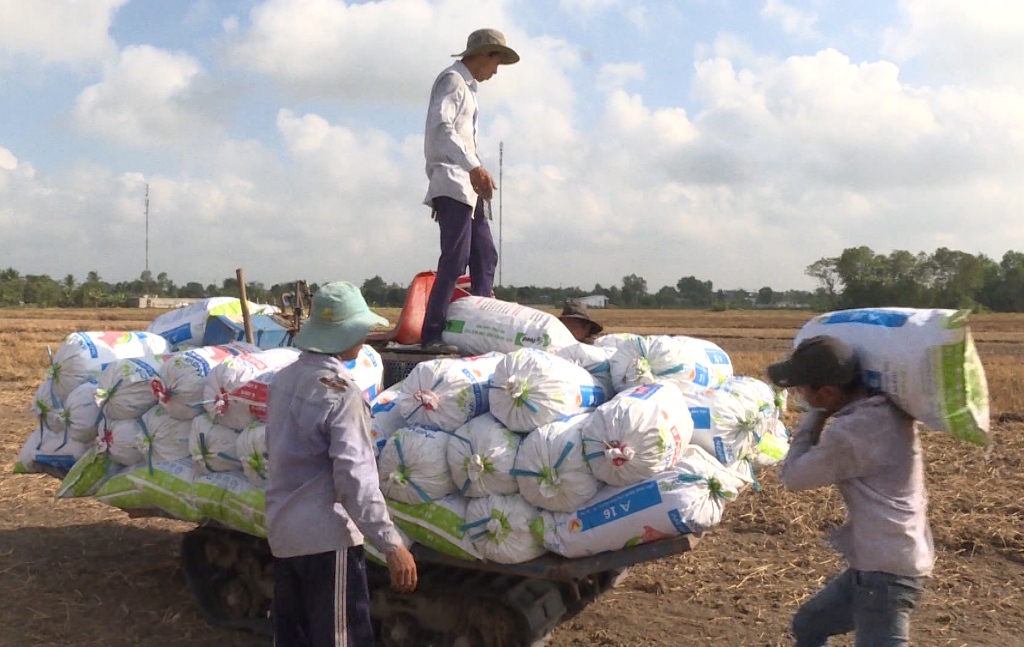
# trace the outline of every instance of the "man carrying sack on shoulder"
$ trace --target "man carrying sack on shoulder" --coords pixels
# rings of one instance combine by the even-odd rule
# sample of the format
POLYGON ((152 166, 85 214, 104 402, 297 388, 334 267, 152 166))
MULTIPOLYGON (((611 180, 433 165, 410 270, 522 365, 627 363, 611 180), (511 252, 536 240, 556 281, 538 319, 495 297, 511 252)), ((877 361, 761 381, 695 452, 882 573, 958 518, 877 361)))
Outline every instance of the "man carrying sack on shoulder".
POLYGON ((847 522, 833 533, 832 542, 849 567, 798 609, 791 623, 796 647, 822 647, 831 636, 854 632, 856 647, 904 647, 909 644, 909 618, 920 597, 926 578, 931 574, 935 556, 929 523, 922 451, 915 421, 883 394, 865 387, 857 355, 849 345, 835 337, 819 336, 804 340, 787 359, 768 367, 768 377, 775 385, 793 390, 812 409, 800 419, 780 471, 780 480, 787 489, 798 491, 836 485, 847 508, 847 522))

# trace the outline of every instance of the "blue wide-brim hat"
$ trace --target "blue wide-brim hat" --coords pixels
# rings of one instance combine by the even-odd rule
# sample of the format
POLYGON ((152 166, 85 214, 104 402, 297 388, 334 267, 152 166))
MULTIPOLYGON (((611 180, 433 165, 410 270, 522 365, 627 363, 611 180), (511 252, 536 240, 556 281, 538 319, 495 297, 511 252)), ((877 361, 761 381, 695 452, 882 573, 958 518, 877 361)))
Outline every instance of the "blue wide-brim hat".
POLYGON ((311 315, 293 340, 293 345, 300 349, 318 353, 337 354, 356 346, 366 337, 373 327, 390 325, 388 320, 372 312, 358 288, 349 282, 335 282, 324 285, 313 295, 311 315))

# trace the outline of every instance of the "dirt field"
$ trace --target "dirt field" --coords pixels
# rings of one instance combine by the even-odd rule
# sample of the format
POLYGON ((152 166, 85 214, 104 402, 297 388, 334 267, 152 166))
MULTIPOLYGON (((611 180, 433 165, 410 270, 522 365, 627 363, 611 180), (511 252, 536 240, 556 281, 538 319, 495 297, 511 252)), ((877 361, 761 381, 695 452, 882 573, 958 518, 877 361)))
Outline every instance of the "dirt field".
MULTIPOLYGON (((146 325, 146 311, 0 310, 0 601, 0 646, 222 645, 267 647, 269 640, 213 630, 204 625, 188 593, 177 564, 177 541, 190 524, 153 520, 129 520, 123 513, 88 500, 53 500, 57 480, 41 475, 11 475, 13 459, 33 424, 26 410, 46 363, 44 349, 73 330, 140 329, 146 325)), ((783 492, 770 472, 763 477, 760 494, 748 493, 726 510, 725 521, 690 554, 653 563, 634 570, 625 584, 555 631, 552 646, 673 646, 698 643, 725 647, 787 645, 787 622, 796 605, 839 568, 839 561, 822 542, 822 535, 842 521, 843 511, 837 494, 825 490, 799 495, 783 492)), ((1024 316, 976 316, 972 325, 987 370, 998 440, 989 461, 979 449, 953 443, 935 432, 925 436, 932 523, 938 555, 937 570, 912 624, 915 646, 1024 646, 1024 475, 1024 369, 1024 316)), ((784 353, 795 329, 808 317, 807 313, 697 313, 674 311, 610 311, 597 314, 610 331, 686 333, 716 341, 731 355, 738 373, 761 376, 767 363, 784 353)))

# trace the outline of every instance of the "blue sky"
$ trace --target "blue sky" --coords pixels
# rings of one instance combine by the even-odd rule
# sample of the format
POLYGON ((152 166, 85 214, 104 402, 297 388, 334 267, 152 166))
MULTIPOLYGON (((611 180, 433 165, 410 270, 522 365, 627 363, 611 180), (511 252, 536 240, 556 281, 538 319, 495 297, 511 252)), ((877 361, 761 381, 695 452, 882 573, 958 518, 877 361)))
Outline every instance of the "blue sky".
POLYGON ((422 121, 430 83, 476 26, 499 27, 524 58, 480 87, 483 163, 496 171, 498 140, 505 141, 504 283, 607 285, 632 272, 646 277, 652 290, 691 274, 722 287, 813 288, 803 267, 850 246, 932 251, 940 245, 993 255, 1023 247, 1021 160, 1024 154, 1024 7, 1010 0, 865 2, 754 0, 374 0, 274 0, 162 2, 154 0, 0 2, 0 226, 0 265, 59 276, 96 270, 110 280, 134 277, 142 270, 142 186, 151 184, 151 268, 180 281, 219 282, 241 264, 256 281, 361 279, 377 274, 399 283, 436 263, 437 233, 423 206, 422 121))

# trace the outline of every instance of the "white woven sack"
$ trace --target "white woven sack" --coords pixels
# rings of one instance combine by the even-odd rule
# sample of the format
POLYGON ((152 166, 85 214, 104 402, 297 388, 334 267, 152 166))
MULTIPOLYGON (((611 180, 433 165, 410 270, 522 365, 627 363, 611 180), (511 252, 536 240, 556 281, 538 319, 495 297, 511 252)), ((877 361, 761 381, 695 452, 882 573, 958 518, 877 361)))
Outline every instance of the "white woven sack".
POLYGON ((512 473, 516 476, 520 492, 531 504, 544 509, 559 511, 571 511, 592 497, 598 490, 599 484, 583 457, 581 432, 590 414, 582 414, 542 426, 528 435, 520 446, 512 473))
POLYGON ((388 438, 396 431, 407 425, 406 421, 399 410, 397 404, 397 397, 401 390, 402 383, 398 383, 386 389, 370 402, 370 408, 371 417, 370 424, 370 432, 375 457, 379 456, 380 451, 388 438))
POLYGON ((467 507, 465 530, 473 544, 485 560, 505 564, 523 563, 541 556, 546 552, 536 531, 540 511, 519 494, 507 495, 490 495, 486 497, 471 499, 467 507))
POLYGON ((478 355, 494 351, 505 353, 526 347, 537 348, 553 352, 576 341, 564 324, 554 315, 514 303, 484 297, 471 296, 457 299, 449 306, 445 328, 441 337, 445 343, 455 345, 463 355, 478 355))
POLYGON ((481 557, 463 528, 466 522, 467 498, 458 494, 449 494, 435 501, 408 504, 391 500, 387 500, 388 510, 396 527, 415 543, 423 545, 455 558, 467 560, 477 560, 481 557))
POLYGON ((842 338, 857 351, 865 384, 885 391, 906 412, 932 429, 941 430, 960 440, 983 445, 990 444, 989 396, 985 372, 967 325, 968 311, 898 308, 868 308, 829 313, 815 317, 804 325, 794 339, 794 346, 813 336, 824 335, 842 338))
POLYGON ((709 385, 715 385, 723 383, 734 375, 734 370, 731 360, 726 352, 718 345, 710 341, 688 336, 678 335, 673 338, 682 341, 689 347, 698 364, 702 364, 707 367, 710 376, 709 385))
POLYGON ((216 423, 214 418, 208 414, 204 413, 191 420, 191 425, 189 443, 189 450, 198 474, 217 472, 236 471, 241 469, 241 462, 238 457, 237 442, 238 432, 231 428, 216 423))
POLYGON ((81 443, 65 437, 63 430, 59 434, 49 430, 43 425, 37 425, 26 440, 16 457, 13 469, 13 473, 38 473, 42 468, 37 459, 64 470, 70 469, 74 462, 88 450, 89 445, 81 443))
POLYGON ((181 420, 171 417, 166 409, 161 405, 157 405, 145 413, 140 419, 139 432, 136 437, 136 445, 140 452, 145 456, 148 463, 180 460, 190 456, 191 420, 181 420))
POLYGON ((597 337, 594 341, 594 345, 603 348, 608 348, 616 350, 622 345, 632 343, 643 336, 632 333, 612 333, 597 337))
POLYGON ((758 469, 774 465, 784 459, 789 450, 790 442, 790 435, 781 420, 777 420, 771 432, 763 436, 755 448, 751 461, 754 468, 758 469))
POLYGON ((278 371, 296 361, 300 352, 293 348, 277 348, 256 353, 239 355, 226 358, 210 372, 204 390, 204 401, 207 412, 214 416, 217 423, 239 431, 252 422, 265 419, 268 386, 278 371))
POLYGON ((417 504, 439 499, 458 490, 451 478, 447 460, 447 445, 450 439, 450 433, 422 426, 409 426, 396 431, 387 441, 381 450, 378 462, 380 488, 386 497, 402 503, 417 504))
POLYGON ((106 453, 112 461, 125 466, 133 466, 146 460, 144 454, 139 450, 136 438, 141 431, 138 418, 119 420, 105 419, 101 424, 96 442, 97 449, 102 453, 106 453))
POLYGON ((241 462, 242 470, 249 481, 256 485, 264 483, 268 477, 268 464, 269 456, 267 451, 265 434, 266 430, 265 424, 259 423, 252 423, 239 433, 236 440, 238 457, 241 462))
POLYGON ((54 390, 59 400, 63 402, 71 391, 83 383, 96 380, 107 365, 117 360, 166 354, 170 349, 168 343, 160 336, 152 333, 109 331, 103 332, 79 332, 70 334, 60 344, 52 357, 51 366, 47 371, 49 376, 53 378, 54 390))
POLYGON ((695 356, 695 349, 686 342, 663 335, 636 338, 620 346, 610 360, 611 371, 614 389, 621 391, 636 385, 667 381, 674 383, 682 389, 689 388, 693 385, 706 388, 711 384, 712 378, 708 366, 700 362, 700 357, 695 356))
POLYGON ((361 347, 359 354, 356 359, 343 362, 344 366, 348 370, 357 386, 362 390, 364 397, 368 402, 373 400, 382 390, 383 376, 383 361, 380 355, 372 346, 365 344, 361 347))
POLYGON ((589 463, 596 478, 605 483, 616 486, 627 486, 647 480, 672 467, 691 440, 693 425, 683 394, 672 382, 636 386, 625 391, 595 410, 583 427, 583 456, 589 463))
POLYGON ((511 472, 515 465, 516 455, 521 442, 520 437, 506 428, 488 412, 471 420, 454 432, 447 448, 447 459, 453 482, 464 496, 479 497, 491 494, 513 494, 518 492, 517 479, 511 472))
POLYGON ((499 353, 490 353, 479 357, 437 359, 417 364, 404 380, 397 400, 399 411, 409 423, 431 426, 452 432, 472 419, 489 411, 489 385, 497 365, 505 356, 499 353))
POLYGON ((771 388, 762 382, 753 378, 732 378, 720 387, 702 390, 690 390, 684 393, 694 427, 692 444, 699 446, 713 455, 724 465, 730 465, 751 455, 762 437, 773 429, 777 417, 771 388))
POLYGON ((749 482, 747 478, 723 467, 718 461, 698 447, 689 445, 673 468, 648 481, 625 487, 605 487, 589 502, 578 510, 570 513, 543 513, 544 546, 549 550, 569 558, 582 557, 608 551, 614 551, 690 533, 699 533, 720 523, 724 503, 734 500, 749 482))
POLYGON ((57 397, 55 392, 52 378, 48 377, 36 388, 29 410, 32 415, 52 430, 63 430, 64 426, 63 411, 64 407, 61 401, 57 397))
POLYGON ((158 373, 161 358, 146 356, 136 358, 117 360, 108 365, 97 379, 97 388, 94 395, 103 418, 110 420, 126 420, 137 419, 158 403, 149 384, 158 373))
POLYGON ((242 342, 233 342, 220 346, 206 346, 172 354, 165 358, 156 377, 151 382, 151 387, 158 401, 172 417, 182 420, 190 420, 203 412, 203 408, 199 403, 204 399, 204 392, 209 372, 227 358, 245 353, 257 353, 261 351, 258 347, 242 342))
POLYGON ((561 349, 554 354, 584 368, 593 376, 596 382, 604 391, 607 397, 611 397, 614 391, 610 369, 610 360, 616 349, 611 347, 596 346, 580 342, 561 349))
POLYGON ((96 383, 85 383, 76 388, 66 399, 62 417, 67 426, 69 434, 75 441, 86 443, 94 442, 98 434, 98 428, 100 411, 95 399, 96 383))
MULTIPOLYGON (((239 299, 231 297, 211 297, 170 311, 160 315, 151 321, 146 331, 162 336, 173 347, 202 346, 207 322, 210 316, 225 315, 241 315, 241 303, 239 299)), ((249 302, 248 307, 250 314, 270 314, 278 311, 277 307, 249 302)))
POLYGON ((528 432, 561 418, 592 410, 605 401, 607 395, 589 372, 569 361, 537 349, 521 349, 507 355, 498 363, 491 381, 490 399, 491 413, 509 429, 516 432, 528 432))

